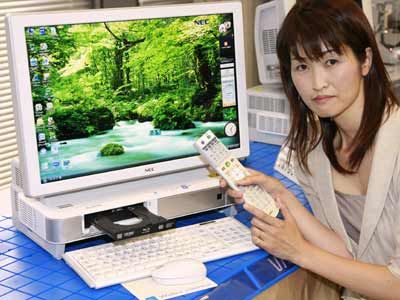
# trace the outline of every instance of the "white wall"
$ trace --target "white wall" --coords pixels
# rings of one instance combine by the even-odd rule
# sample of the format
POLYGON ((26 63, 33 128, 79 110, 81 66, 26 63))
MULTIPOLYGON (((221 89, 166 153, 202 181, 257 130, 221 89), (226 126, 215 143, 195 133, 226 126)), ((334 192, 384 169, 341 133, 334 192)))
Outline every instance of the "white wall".
POLYGON ((0 190, 0 216, 11 216, 11 201, 10 190, 11 189, 8 188, 0 190))

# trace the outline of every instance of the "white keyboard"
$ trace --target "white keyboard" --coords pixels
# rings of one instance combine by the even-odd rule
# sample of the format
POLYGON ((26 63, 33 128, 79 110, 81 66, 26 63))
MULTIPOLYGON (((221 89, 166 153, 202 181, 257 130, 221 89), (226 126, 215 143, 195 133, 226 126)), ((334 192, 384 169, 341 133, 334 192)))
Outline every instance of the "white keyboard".
POLYGON ((250 231, 247 227, 232 217, 226 217, 216 220, 187 226, 115 242, 72 251, 65 253, 63 258, 81 277, 90 287, 100 288, 149 276, 154 270, 170 261, 185 258, 193 258, 205 262, 219 259, 259 249, 252 243, 250 231))

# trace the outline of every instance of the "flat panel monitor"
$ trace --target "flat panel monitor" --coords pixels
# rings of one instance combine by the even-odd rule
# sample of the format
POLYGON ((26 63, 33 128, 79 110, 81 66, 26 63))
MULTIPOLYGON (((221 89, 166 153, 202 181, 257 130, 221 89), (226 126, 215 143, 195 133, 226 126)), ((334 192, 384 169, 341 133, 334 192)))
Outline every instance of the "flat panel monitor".
POLYGON ((6 18, 12 80, 12 88, 24 192, 28 196, 39 197, 175 172, 205 166, 193 146, 194 141, 208 129, 213 130, 236 157, 243 157, 249 155, 246 103, 242 11, 240 2, 223 2, 170 6, 76 11, 11 15, 6 18))

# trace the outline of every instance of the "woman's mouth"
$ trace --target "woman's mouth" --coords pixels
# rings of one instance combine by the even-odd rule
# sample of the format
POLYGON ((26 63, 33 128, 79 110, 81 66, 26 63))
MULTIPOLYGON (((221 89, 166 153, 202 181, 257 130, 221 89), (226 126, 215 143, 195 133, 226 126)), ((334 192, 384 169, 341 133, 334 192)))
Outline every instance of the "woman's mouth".
POLYGON ((321 95, 314 97, 313 100, 314 101, 320 104, 322 104, 328 101, 334 97, 335 96, 327 95, 321 95))

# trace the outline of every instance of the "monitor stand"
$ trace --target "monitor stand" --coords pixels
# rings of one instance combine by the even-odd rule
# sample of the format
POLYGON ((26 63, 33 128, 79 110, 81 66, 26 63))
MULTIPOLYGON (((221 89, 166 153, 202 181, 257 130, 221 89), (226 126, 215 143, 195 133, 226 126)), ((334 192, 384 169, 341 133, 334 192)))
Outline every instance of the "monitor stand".
POLYGON ((171 221, 176 218, 206 211, 220 209, 231 215, 235 213, 233 203, 219 187, 219 178, 211 176, 207 168, 201 168, 128 182, 121 183, 41 198, 32 198, 24 195, 22 186, 21 171, 17 160, 12 162, 13 183, 11 187, 12 197, 12 216, 15 227, 33 240, 59 260, 65 251, 66 244, 98 236, 105 234, 91 223, 94 215, 132 206, 142 205, 152 213, 171 221))

